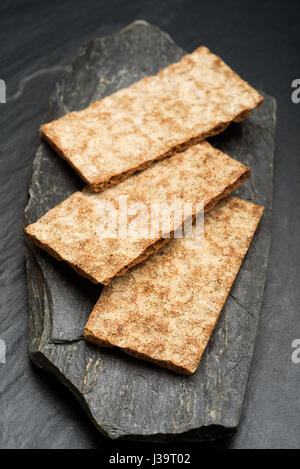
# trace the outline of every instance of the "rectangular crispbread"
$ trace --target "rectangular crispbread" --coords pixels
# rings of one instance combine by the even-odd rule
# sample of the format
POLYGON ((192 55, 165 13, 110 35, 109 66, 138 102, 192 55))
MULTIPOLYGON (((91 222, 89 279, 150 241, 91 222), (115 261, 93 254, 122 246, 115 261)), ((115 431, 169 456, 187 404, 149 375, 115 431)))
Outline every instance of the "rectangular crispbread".
POLYGON ((205 216, 204 231, 204 238, 200 247, 198 238, 186 238, 174 239, 166 246, 122 277, 114 279, 109 286, 104 288, 85 328, 85 339, 102 346, 115 346, 136 357, 151 361, 180 373, 190 374, 195 372, 205 349, 259 222, 263 212, 263 207, 232 197, 222 201, 205 216))
POLYGON ((123 182, 100 193, 93 193, 89 189, 73 194, 48 212, 37 221, 26 228, 27 234, 32 241, 58 259, 66 261, 79 273, 95 283, 108 284, 114 276, 121 275, 129 268, 156 251, 172 237, 174 230, 181 226, 186 217, 183 210, 180 220, 170 216, 170 230, 165 230, 163 225, 159 231, 151 233, 150 226, 147 235, 141 236, 141 228, 144 221, 149 227, 149 220, 152 215, 152 204, 159 204, 192 204, 193 217, 203 209, 207 211, 220 200, 248 178, 250 173, 247 167, 216 149, 205 141, 181 153, 157 162, 144 171, 137 173, 123 182), (121 231, 123 220, 119 217, 124 215, 123 201, 119 206, 120 198, 125 196, 129 214, 127 219, 128 233, 121 231), (110 202, 113 208, 110 212, 101 209, 110 202), (107 223, 111 229, 114 225, 113 219, 117 221, 115 230, 108 233, 107 223), (136 236, 136 231, 139 227, 139 236, 136 236), (144 204, 141 208, 138 204, 144 204))
POLYGON ((263 101, 263 97, 237 75, 218 57, 213 54, 205 47, 199 47, 194 53, 185 56, 178 62, 167 67, 154 76, 147 77, 130 86, 92 104, 84 110, 70 113, 57 120, 44 124, 41 128, 41 133, 60 156, 64 158, 91 187, 93 191, 100 191, 125 179, 137 170, 144 169, 155 160, 173 154, 222 131, 233 121, 238 122, 247 117, 251 111, 263 101))

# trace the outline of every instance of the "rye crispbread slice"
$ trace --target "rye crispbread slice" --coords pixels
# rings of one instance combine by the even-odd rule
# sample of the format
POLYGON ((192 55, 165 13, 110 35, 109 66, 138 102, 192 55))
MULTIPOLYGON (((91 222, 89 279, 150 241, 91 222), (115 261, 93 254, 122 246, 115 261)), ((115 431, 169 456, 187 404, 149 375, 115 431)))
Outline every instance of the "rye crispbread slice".
POLYGON ((152 211, 153 204, 173 204, 177 202, 180 207, 185 203, 192 204, 192 215, 209 210, 220 200, 249 177, 250 172, 247 167, 216 149, 205 141, 173 156, 155 163, 144 171, 137 173, 127 180, 100 193, 94 193, 89 190, 75 193, 49 211, 37 221, 26 228, 27 234, 32 241, 59 260, 64 260, 80 274, 96 283, 108 284, 114 276, 123 274, 129 268, 147 257, 165 244, 188 216, 183 211, 180 220, 171 214, 169 231, 163 224, 158 231, 151 231, 150 220, 155 228, 163 215, 152 211), (120 202, 120 196, 127 196, 126 205, 129 209, 127 222, 118 217, 124 217, 124 200, 120 202), (113 209, 109 212, 101 209, 106 203, 111 203, 113 209), (142 232, 143 224, 149 229, 145 236, 142 232), (124 224, 128 227, 128 232, 123 232, 124 224), (108 228, 117 228, 108 234, 108 228), (144 204, 142 208, 132 204, 144 204))
POLYGON ((185 56, 177 63, 171 65, 162 70, 155 76, 147 77, 134 84, 92 104, 82 111, 72 112, 57 120, 44 124, 41 128, 41 133, 60 156, 64 158, 91 187, 93 191, 100 191, 125 179, 137 170, 144 169, 155 160, 173 154, 222 131, 233 121, 238 122, 247 117, 251 111, 263 101, 263 97, 237 75, 218 57, 213 54, 205 47, 199 47, 194 53, 185 56))
POLYGON ((205 216, 204 231, 204 238, 199 248, 199 238, 186 238, 174 239, 161 250, 122 277, 114 279, 109 286, 105 287, 91 314, 84 333, 86 339, 101 346, 115 346, 132 355, 152 362, 180 373, 191 374, 195 372, 205 349, 259 222, 263 212, 263 207, 232 197, 222 201, 205 216))

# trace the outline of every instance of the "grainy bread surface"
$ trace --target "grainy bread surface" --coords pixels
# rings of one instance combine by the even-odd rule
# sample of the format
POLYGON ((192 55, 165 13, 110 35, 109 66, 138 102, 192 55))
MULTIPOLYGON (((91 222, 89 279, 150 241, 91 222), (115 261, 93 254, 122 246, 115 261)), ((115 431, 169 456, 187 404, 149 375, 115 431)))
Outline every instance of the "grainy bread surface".
POLYGON ((171 65, 160 71, 156 76, 146 77, 128 88, 120 90, 112 95, 94 103, 82 111, 72 112, 57 120, 44 124, 41 128, 42 135, 52 146, 58 154, 64 158, 95 191, 100 191, 125 179, 136 170, 145 168, 155 160, 185 149, 190 146, 224 130, 230 122, 242 120, 264 100, 255 90, 235 73, 219 58, 213 54, 205 47, 201 47, 191 54, 184 56, 180 62, 171 65))
POLYGON ((173 236, 173 230, 181 226, 186 217, 183 213, 182 218, 170 217, 170 230, 165 230, 163 226, 156 232, 151 233, 149 223, 164 219, 160 213, 156 218, 152 211, 153 204, 177 204, 181 209, 186 202, 192 204, 193 216, 202 211, 202 206, 197 208, 197 204, 203 204, 205 212, 215 205, 219 199, 227 195, 249 176, 249 168, 216 149, 205 141, 181 153, 157 162, 144 171, 137 173, 127 180, 100 193, 93 193, 89 189, 75 193, 48 212, 37 221, 26 228, 27 234, 32 241, 58 259, 66 261, 80 274, 88 278, 94 283, 108 284, 114 276, 121 275, 130 267, 144 259, 167 243, 169 238, 164 236, 170 231, 170 236, 173 236), (127 197, 126 204, 128 211, 128 234, 119 230, 124 220, 118 218, 124 215, 124 205, 120 201, 120 196, 127 197), (115 212, 116 228, 115 232, 107 233, 107 224, 111 229, 114 225, 112 217, 100 208, 107 203, 111 203, 115 212), (141 236, 142 227, 149 228, 147 236, 141 236), (145 211, 136 204, 142 204, 145 211), (140 236, 135 236, 137 230, 140 236))
POLYGON ((115 346, 136 357, 151 361, 180 373, 190 374, 195 372, 214 328, 217 322, 223 306, 263 213, 263 207, 232 197, 222 201, 205 216, 204 239, 200 248, 197 238, 182 238, 173 240, 158 252, 122 277, 114 279, 109 286, 105 287, 90 317, 85 329, 86 339, 101 346, 115 346))

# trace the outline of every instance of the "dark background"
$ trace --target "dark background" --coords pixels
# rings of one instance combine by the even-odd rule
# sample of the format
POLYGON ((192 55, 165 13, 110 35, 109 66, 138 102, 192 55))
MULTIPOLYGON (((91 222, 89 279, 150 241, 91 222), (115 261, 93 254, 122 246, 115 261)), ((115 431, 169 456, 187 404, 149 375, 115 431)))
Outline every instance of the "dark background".
MULTIPOLYGON (((7 347, 7 364, 0 364, 0 448, 99 448, 103 451, 136 452, 130 444, 115 443, 112 447, 107 440, 97 432, 71 394, 52 377, 34 367, 29 361, 27 347, 28 309, 27 304, 24 251, 22 236, 23 212, 27 198, 27 189, 33 152, 38 138, 38 128, 51 91, 65 64, 69 63, 79 47, 88 39, 113 33, 136 19, 144 19, 166 30, 179 46, 190 52, 200 45, 205 44, 255 87, 276 97, 278 105, 274 179, 272 244, 264 298, 254 356, 239 432, 233 440, 209 445, 192 445, 193 450, 218 447, 241 448, 300 448, 300 364, 293 364, 291 342, 300 337, 300 252, 299 243, 300 221, 299 195, 300 169, 300 106, 291 102, 291 82, 300 76, 300 4, 298 0, 280 1, 206 0, 138 1, 112 0, 58 1, 44 2, 36 0, 10 1, 0 0, 0 78, 7 82, 7 104, 0 104, 0 158, 0 247, 0 339, 5 340, 7 347)), ((139 445, 139 452, 150 450, 150 446, 139 445)), ((157 447, 158 451, 168 451, 167 447, 157 447)))

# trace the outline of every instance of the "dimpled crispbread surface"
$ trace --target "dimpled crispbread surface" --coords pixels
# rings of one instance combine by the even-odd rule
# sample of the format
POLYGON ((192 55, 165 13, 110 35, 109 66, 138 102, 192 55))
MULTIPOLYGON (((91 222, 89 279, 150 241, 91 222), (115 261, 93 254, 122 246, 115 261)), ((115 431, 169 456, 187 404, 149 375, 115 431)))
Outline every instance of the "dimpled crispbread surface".
POLYGON ((208 342, 259 222, 263 212, 263 207, 232 197, 222 201, 205 216, 203 243, 198 237, 174 239, 159 251, 123 276, 115 279, 103 291, 93 310, 85 329, 86 339, 102 346, 115 346, 136 357, 155 362, 160 365, 181 373, 191 374, 195 372, 208 342))
POLYGON ((126 270, 148 256, 169 241, 170 237, 163 238, 169 232, 162 229, 152 235, 150 228, 146 236, 141 236, 144 222, 151 218, 153 204, 179 204, 183 214, 179 221, 170 216, 170 235, 185 221, 183 204, 192 204, 193 216, 202 211, 202 203, 205 212, 249 177, 249 171, 247 167, 216 149, 205 141, 181 153, 157 162, 142 172, 137 173, 127 180, 100 193, 94 193, 89 190, 75 193, 49 211, 37 221, 26 228, 26 233, 32 241, 58 259, 66 261, 80 274, 88 278, 94 283, 108 284, 114 276, 123 274, 126 270), (129 229, 127 233, 120 230, 124 213, 121 196, 127 196, 126 205, 128 209, 127 225, 129 229), (116 222, 115 231, 108 232, 106 219, 111 228, 114 218, 116 222), (108 202, 114 210, 106 212, 101 209, 108 202), (142 204, 146 211, 140 210, 137 204, 142 204), (199 210, 195 204, 200 204, 199 210), (134 235, 138 229, 138 236, 134 235))
POLYGON ((262 96, 236 74, 218 57, 213 54, 205 47, 199 47, 194 53, 184 56, 180 61, 161 70, 157 75, 145 78, 128 87, 92 104, 84 110, 70 113, 57 120, 44 124, 41 128, 42 134, 60 156, 67 160, 83 179, 97 192, 126 178, 139 169, 143 169, 155 160, 185 149, 190 146, 224 130, 230 122, 243 120, 256 107, 263 101, 262 96))

